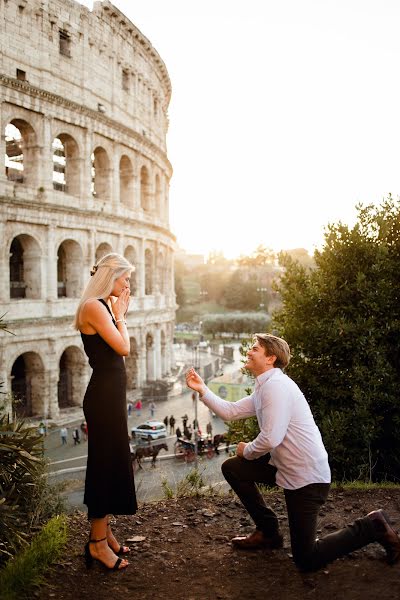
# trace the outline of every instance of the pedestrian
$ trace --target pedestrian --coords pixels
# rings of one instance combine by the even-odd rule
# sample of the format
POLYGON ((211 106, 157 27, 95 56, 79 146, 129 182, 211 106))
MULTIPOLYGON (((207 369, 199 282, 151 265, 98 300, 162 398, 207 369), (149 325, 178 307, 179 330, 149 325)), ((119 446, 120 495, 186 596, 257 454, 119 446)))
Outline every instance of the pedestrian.
POLYGON ((72 435, 74 442, 74 446, 76 446, 78 444, 80 444, 80 435, 79 430, 77 427, 73 429, 73 431, 72 435))
POLYGON ((211 438, 212 436, 212 426, 211 422, 208 422, 206 426, 206 432, 208 437, 211 438))
POLYGON ((66 427, 62 427, 60 430, 60 436, 62 445, 67 445, 68 431, 66 427))
POLYGON ((185 438, 190 441, 192 436, 192 432, 190 430, 187 426, 184 426, 183 433, 185 438))
POLYGON ((87 441, 87 425, 85 421, 84 420, 81 424, 80 428, 83 435, 84 441, 87 441))
POLYGON ((183 428, 187 427, 188 416, 186 413, 182 418, 181 416, 183 424, 183 428))
POLYGON ((154 402, 155 401, 150 401, 149 404, 149 408, 150 418, 153 419, 155 412, 156 406, 154 402))
POLYGON ((178 440, 182 437, 182 433, 179 427, 179 425, 176 429, 176 436, 178 440))
POLYGON ((126 319, 130 298, 130 276, 134 268, 122 255, 111 253, 102 257, 90 272, 92 276, 84 291, 76 312, 75 326, 81 333, 84 348, 93 371, 83 402, 84 415, 90 432, 88 439, 88 450, 84 502, 87 506, 90 525, 90 536, 85 548, 85 558, 88 568, 96 559, 108 569, 119 570, 128 566, 128 561, 117 557, 129 553, 129 548, 119 544, 112 532, 110 515, 134 515, 137 510, 134 480, 127 428, 126 372, 124 357, 130 354, 130 338, 126 323, 126 319))
POLYGON ((130 400, 127 404, 127 409, 128 417, 130 417, 132 412, 132 408, 133 406, 131 401, 130 400))
POLYGON ((170 430, 170 434, 174 434, 175 432, 175 423, 176 421, 173 415, 171 415, 169 419, 170 430))
POLYGON ((319 511, 326 501, 330 486, 330 470, 327 454, 318 428, 314 421, 309 405, 298 386, 282 370, 288 365, 290 358, 290 348, 284 339, 265 333, 254 336, 244 367, 253 373, 256 379, 254 393, 236 402, 223 400, 210 391, 193 368, 188 371, 186 380, 189 387, 198 391, 203 402, 221 418, 227 421, 257 416, 260 434, 250 443, 238 442, 236 456, 228 459, 222 464, 222 473, 239 498, 256 525, 256 530, 246 537, 239 536, 232 539, 233 546, 244 549, 270 549, 283 547, 283 539, 279 529, 279 520, 272 508, 267 506, 256 484, 283 487, 287 510, 293 560, 301 571, 317 570, 333 560, 374 542, 380 543, 386 551, 387 560, 391 565, 400 560, 400 537, 391 527, 387 516, 381 509, 373 511, 340 530, 317 538, 317 524, 319 511))
POLYGON ((43 421, 39 423, 38 430, 38 431, 40 435, 45 436, 46 434, 46 430, 44 422, 43 421))
POLYGON ((135 405, 135 408, 137 416, 140 416, 141 414, 142 407, 142 403, 140 399, 138 399, 135 405))
POLYGON ((163 420, 163 422, 165 425, 166 429, 168 429, 168 427, 169 419, 167 415, 163 420))

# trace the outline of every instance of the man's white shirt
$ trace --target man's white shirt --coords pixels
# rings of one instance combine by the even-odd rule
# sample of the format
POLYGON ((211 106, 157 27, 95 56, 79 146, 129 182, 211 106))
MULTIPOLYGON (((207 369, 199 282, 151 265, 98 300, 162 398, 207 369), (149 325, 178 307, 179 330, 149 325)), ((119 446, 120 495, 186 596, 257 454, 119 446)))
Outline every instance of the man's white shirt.
POLYGON ((274 368, 263 373, 256 378, 255 388, 252 394, 236 402, 224 401, 207 388, 201 399, 208 407, 225 420, 236 420, 256 416, 259 424, 260 433, 253 441, 247 444, 244 453, 244 458, 251 461, 270 452, 271 458, 269 462, 277 468, 276 484, 284 488, 294 490, 313 483, 330 483, 331 477, 328 456, 323 443, 320 432, 315 422, 308 403, 296 383, 278 368, 274 368))

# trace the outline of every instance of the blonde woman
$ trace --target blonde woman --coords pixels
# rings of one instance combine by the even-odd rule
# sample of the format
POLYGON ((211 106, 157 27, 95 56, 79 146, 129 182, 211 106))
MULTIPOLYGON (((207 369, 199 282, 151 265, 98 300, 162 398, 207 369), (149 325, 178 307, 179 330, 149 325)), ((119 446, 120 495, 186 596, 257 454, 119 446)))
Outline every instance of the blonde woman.
POLYGON ((118 570, 127 567, 129 562, 116 555, 129 553, 129 548, 119 545, 111 530, 110 516, 120 514, 135 514, 137 506, 127 427, 126 378, 124 359, 130 352, 130 340, 125 321, 130 299, 130 275, 134 268, 123 256, 113 253, 105 256, 92 268, 90 279, 76 311, 75 328, 80 331, 85 351, 93 372, 84 397, 83 407, 88 429, 88 454, 84 501, 88 508, 88 517, 91 523, 90 538, 85 547, 86 564, 90 568, 95 558, 108 569, 118 570))

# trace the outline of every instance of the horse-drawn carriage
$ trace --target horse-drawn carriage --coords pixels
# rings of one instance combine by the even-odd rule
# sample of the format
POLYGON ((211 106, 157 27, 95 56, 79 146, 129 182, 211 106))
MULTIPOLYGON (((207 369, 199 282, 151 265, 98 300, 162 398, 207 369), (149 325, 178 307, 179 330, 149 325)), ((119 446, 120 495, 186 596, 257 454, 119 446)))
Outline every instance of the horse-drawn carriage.
POLYGON ((148 444, 135 446, 131 445, 131 454, 132 462, 137 464, 139 469, 143 469, 141 463, 142 459, 147 458, 151 458, 151 465, 154 469, 156 465, 156 460, 159 453, 162 449, 168 452, 168 446, 165 442, 153 444, 150 441, 148 444))
MULTIPOLYGON (((197 441, 197 452, 198 456, 205 456, 210 459, 216 454, 219 454, 218 446, 222 443, 226 442, 226 451, 228 453, 229 445, 226 434, 216 434, 212 439, 207 437, 200 437, 197 441)), ((184 460, 187 462, 192 462, 195 458, 195 443, 183 438, 178 438, 175 443, 174 452, 176 458, 184 460)))

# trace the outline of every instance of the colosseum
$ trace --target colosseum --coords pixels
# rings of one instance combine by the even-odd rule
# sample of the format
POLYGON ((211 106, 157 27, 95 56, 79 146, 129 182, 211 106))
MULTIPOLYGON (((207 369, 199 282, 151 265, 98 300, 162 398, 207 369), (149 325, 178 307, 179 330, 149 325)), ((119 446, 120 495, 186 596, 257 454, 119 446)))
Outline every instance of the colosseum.
POLYGON ((5 167, 0 174, 0 253, 0 306, 12 335, 4 332, 0 335, 0 376, 4 391, 13 393, 18 411, 25 415, 56 419, 64 408, 81 405, 90 372, 79 336, 71 324, 80 294, 88 279, 92 265, 104 254, 113 251, 123 254, 135 265, 128 325, 131 341, 131 353, 126 361, 129 394, 134 398, 146 383, 159 380, 171 372, 172 345, 176 305, 173 278, 173 255, 176 243, 169 227, 169 181, 173 171, 166 154, 167 112, 171 91, 170 80, 164 63, 149 41, 126 17, 107 0, 95 2, 92 10, 72 0, 5 0, 0 4, 1 20, 1 151, 5 158, 5 167))

